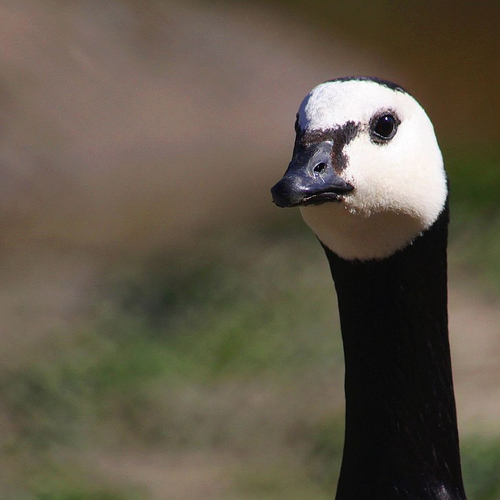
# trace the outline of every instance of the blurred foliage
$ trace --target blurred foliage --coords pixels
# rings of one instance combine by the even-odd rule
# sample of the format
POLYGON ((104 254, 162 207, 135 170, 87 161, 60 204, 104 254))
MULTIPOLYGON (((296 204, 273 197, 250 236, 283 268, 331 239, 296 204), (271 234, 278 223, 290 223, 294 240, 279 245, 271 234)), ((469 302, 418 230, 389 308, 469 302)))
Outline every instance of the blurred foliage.
POLYGON ((481 437, 468 436, 463 442, 462 447, 462 461, 464 477, 464 481, 469 500, 498 500, 500 497, 500 439, 488 440, 481 437))
POLYGON ((448 142, 443 145, 443 155, 450 179, 451 197, 457 217, 462 219, 467 217, 471 219, 482 218, 490 219, 491 215, 500 211, 499 193, 500 189, 500 149, 497 145, 476 143, 472 146, 466 147, 459 144, 448 142))
MULTIPOLYGON (((0 398, 15 429, 5 450, 21 462, 38 456, 39 463, 30 474, 29 487, 37 499, 131 499, 106 488, 80 491, 72 477, 86 474, 57 457, 57 449, 84 449, 146 445, 154 449, 232 449, 259 456, 259 461, 234 471, 233 494, 244 499, 310 498, 319 500, 329 498, 335 490, 342 452, 343 418, 332 401, 319 401, 318 406, 310 406, 319 387, 334 386, 341 395, 342 377, 342 351, 339 332, 323 330, 322 325, 336 324, 336 306, 329 270, 319 245, 305 228, 292 221, 277 238, 269 227, 207 241, 199 255, 176 258, 183 263, 173 271, 155 260, 142 269, 124 271, 103 290, 103 298, 86 322, 73 331, 52 335, 47 352, 58 353, 31 365, 0 373, 0 398), (266 466, 257 466, 264 452, 266 466)), ((464 472, 471 500, 498 500, 500 444, 471 438, 464 441, 464 472)))
POLYGON ((289 463, 277 463, 274 467, 260 468, 256 467, 250 470, 242 471, 236 476, 233 490, 234 498, 239 498, 244 495, 245 500, 280 500, 284 498, 294 500, 302 500, 305 498, 313 500, 327 500, 331 498, 330 494, 312 481, 304 474, 303 470, 294 467, 292 468, 289 463))
POLYGON ((443 153, 450 180, 451 221, 450 226, 450 266, 455 270, 481 278, 488 286, 500 291, 500 266, 498 265, 500 252, 500 204, 499 200, 500 186, 500 148, 487 145, 478 144, 468 147, 447 143, 443 148, 443 153))
POLYGON ((58 493, 42 493, 35 496, 34 500, 128 500, 133 498, 131 497, 122 495, 103 491, 97 492, 86 491, 78 491, 58 493))
MULTIPOLYGON (((103 291, 104 300, 98 304, 83 324, 69 332, 53 332, 44 347, 44 355, 36 362, 0 373, 0 396, 6 416, 14 428, 4 449, 21 462, 38 457, 37 469, 44 470, 43 461, 60 463, 54 455, 60 447, 77 449, 144 444, 174 448, 224 446, 250 448, 274 435, 281 441, 294 441, 295 418, 301 419, 308 403, 282 401, 291 394, 307 390, 308 384, 297 390, 297 377, 307 380, 334 378, 342 358, 340 336, 323 330, 321 325, 333 323, 334 297, 327 266, 314 239, 292 224, 290 231, 277 240, 258 233, 232 235, 237 241, 219 238, 207 243, 198 255, 177 259, 183 263, 173 271, 155 262, 134 272, 126 271, 103 291), (247 401, 262 390, 272 400, 279 417, 263 426, 259 414, 252 409, 238 417, 247 401), (305 407, 295 415, 285 408, 297 405, 305 407), (290 424, 282 423, 282 412, 289 413, 290 424), (306 264, 296 265, 297 252, 302 255, 306 264), (237 426, 234 418, 244 418, 237 426)), ((61 464, 48 475, 65 475, 65 465, 61 464)), ((42 498, 53 498, 47 493, 42 498)))
POLYGON ((331 417, 318 422, 311 430, 311 448, 309 466, 311 476, 327 491, 334 495, 340 470, 343 447, 344 425, 344 414, 331 417))

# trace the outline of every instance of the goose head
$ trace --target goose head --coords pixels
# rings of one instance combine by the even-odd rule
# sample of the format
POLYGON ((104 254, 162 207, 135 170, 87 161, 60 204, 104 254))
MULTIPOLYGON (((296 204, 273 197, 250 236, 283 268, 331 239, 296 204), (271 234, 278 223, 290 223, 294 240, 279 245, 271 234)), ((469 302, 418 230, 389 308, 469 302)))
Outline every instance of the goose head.
POLYGON ((384 259, 406 246, 432 226, 446 205, 447 194, 447 180, 440 151, 431 121, 419 103, 407 92, 394 83, 367 77, 354 77, 329 81, 316 86, 303 100, 297 114, 295 126, 296 136, 292 159, 284 176, 271 190, 274 203, 281 207, 299 207, 305 221, 323 244, 340 257, 347 260, 363 260, 384 259))

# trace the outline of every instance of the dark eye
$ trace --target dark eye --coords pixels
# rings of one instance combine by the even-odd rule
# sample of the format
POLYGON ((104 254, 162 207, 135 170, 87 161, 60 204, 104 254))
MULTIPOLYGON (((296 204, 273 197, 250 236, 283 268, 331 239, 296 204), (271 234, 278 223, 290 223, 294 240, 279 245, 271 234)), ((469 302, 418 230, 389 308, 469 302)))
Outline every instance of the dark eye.
POLYGON ((391 139, 395 134, 397 130, 397 123, 396 119, 393 115, 389 114, 385 114, 377 118, 372 127, 372 137, 376 140, 387 140, 391 139))

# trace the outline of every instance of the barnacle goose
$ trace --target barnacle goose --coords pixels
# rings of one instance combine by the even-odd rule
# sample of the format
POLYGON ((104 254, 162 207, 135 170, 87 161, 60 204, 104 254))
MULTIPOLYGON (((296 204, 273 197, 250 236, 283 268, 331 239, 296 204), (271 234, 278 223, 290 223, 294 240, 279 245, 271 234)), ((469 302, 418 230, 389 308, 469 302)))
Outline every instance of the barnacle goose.
POLYGON ((315 87, 300 104, 295 126, 296 136, 292 159, 283 177, 271 190, 274 203, 281 207, 299 207, 305 221, 318 237, 326 253, 337 292, 345 359, 345 383, 346 411, 344 450, 336 500, 464 500, 448 332, 447 303, 447 231, 449 214, 447 179, 432 123, 423 109, 407 91, 392 82, 371 77, 349 77, 328 81, 315 87))

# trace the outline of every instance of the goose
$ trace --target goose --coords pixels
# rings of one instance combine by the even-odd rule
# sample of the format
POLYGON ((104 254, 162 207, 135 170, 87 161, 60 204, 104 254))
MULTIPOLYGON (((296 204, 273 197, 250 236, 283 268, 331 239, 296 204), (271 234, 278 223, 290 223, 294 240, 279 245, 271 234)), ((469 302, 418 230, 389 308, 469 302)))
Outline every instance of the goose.
POLYGON ((325 82, 315 87, 300 104, 295 123, 296 138, 291 161, 283 177, 271 190, 273 201, 278 207, 299 207, 303 219, 316 235, 326 253, 337 294, 345 362, 345 427, 344 446, 336 500, 466 500, 462 479, 448 331, 447 302, 447 232, 449 216, 447 176, 433 126, 425 111, 410 93, 395 83, 373 77, 346 77, 325 82))

